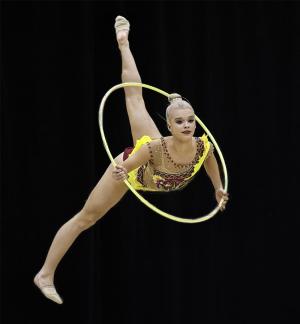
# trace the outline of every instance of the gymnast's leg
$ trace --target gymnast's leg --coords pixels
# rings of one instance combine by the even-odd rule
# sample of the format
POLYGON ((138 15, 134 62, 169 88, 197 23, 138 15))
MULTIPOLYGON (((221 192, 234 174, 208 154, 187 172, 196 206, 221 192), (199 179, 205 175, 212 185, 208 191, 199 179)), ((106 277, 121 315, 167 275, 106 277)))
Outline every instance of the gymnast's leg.
MULTIPOLYGON (((59 263, 79 234, 93 225, 109 211, 124 195, 128 189, 126 185, 123 181, 115 181, 112 176, 113 166, 111 163, 98 183, 92 191, 82 209, 59 229, 51 245, 43 266, 34 278, 34 282, 46 297, 61 305, 62 301, 54 287, 54 277, 55 271, 59 263)), ((115 161, 118 165, 122 160, 123 152, 116 157, 115 161)))
MULTIPOLYGON (((137 139, 144 135, 148 135, 152 138, 159 138, 161 135, 157 127, 146 109, 142 94, 142 87, 124 87, 126 104, 133 140, 133 145, 135 145, 137 139)), ((115 23, 117 41, 121 56, 122 64, 122 71, 121 76, 122 82, 136 82, 140 83, 142 82, 133 56, 129 46, 128 34, 129 32, 129 23, 125 18, 118 16, 115 23)))

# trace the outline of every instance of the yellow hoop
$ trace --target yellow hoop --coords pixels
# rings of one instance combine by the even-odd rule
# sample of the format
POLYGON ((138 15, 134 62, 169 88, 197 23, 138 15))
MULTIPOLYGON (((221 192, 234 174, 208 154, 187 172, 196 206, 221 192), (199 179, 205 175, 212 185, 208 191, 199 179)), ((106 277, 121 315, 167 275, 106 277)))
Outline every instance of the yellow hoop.
MULTIPOLYGON (((166 92, 153 86, 141 83, 129 82, 115 85, 105 94, 101 101, 98 115, 99 121, 100 132, 104 147, 113 166, 116 166, 116 163, 109 149, 104 132, 103 127, 103 116, 104 106, 107 99, 112 92, 118 89, 130 86, 143 87, 157 92, 167 97, 170 95, 166 92)), ((135 190, 127 180, 124 181, 128 187, 139 200, 155 212, 162 216, 177 222, 188 223, 197 223, 205 221, 213 217, 219 210, 223 202, 223 198, 220 202, 209 214, 202 216, 198 218, 192 219, 183 218, 171 215, 161 210, 152 204, 148 201, 135 190)), ((227 193, 228 185, 228 177, 226 165, 223 156, 219 147, 217 143, 212 135, 202 121, 195 115, 195 119, 201 126, 207 134, 211 140, 214 146, 217 151, 222 165, 224 177, 224 189, 227 193)))

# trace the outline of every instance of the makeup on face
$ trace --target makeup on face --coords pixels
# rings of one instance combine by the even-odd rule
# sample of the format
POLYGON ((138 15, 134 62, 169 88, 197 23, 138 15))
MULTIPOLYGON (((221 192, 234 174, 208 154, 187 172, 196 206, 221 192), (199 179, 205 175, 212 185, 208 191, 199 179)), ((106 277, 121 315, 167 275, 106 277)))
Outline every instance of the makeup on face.
POLYGON ((189 135, 194 133, 195 127, 195 117, 191 110, 192 109, 184 109, 184 110, 173 112, 171 119, 172 120, 171 124, 172 128, 172 131, 177 133, 181 133, 184 135, 189 135))

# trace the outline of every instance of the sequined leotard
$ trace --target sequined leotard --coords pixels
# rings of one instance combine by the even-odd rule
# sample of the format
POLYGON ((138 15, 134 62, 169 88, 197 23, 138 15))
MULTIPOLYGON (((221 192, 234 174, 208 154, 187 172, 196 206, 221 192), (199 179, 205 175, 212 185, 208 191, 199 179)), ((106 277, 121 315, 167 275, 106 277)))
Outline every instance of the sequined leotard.
POLYGON ((162 137, 158 140, 153 140, 148 136, 141 137, 137 142, 134 148, 130 147, 125 149, 123 159, 124 161, 129 156, 137 151, 142 145, 147 144, 151 158, 146 164, 128 173, 128 181, 136 190, 151 191, 169 191, 182 189, 190 182, 198 171, 205 160, 213 151, 213 145, 208 140, 205 134, 201 137, 196 137, 197 148, 195 156, 191 163, 183 165, 176 164, 170 156, 165 139, 162 137))

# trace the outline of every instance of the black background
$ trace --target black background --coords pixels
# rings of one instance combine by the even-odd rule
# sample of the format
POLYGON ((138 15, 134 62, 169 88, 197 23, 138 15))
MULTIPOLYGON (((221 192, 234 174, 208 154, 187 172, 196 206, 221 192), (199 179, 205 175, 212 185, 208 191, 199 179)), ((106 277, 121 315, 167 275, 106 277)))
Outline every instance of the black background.
MULTIPOLYGON (((1 2, 1 199, 1 323, 70 323, 74 324, 115 323, 162 323, 166 324, 279 322, 295 323, 299 320, 298 251, 299 211, 298 182, 299 74, 300 2, 158 2, 61 2, 1 2), (53 237, 60 226, 81 209, 89 194, 109 164, 99 133, 98 112, 100 101, 108 89, 120 82, 121 63, 113 26, 116 15, 124 15, 131 23, 130 42, 143 82, 171 92, 180 93, 192 103, 196 113, 211 131, 221 148, 228 168, 230 201, 226 210, 207 222, 192 225, 177 223, 155 214, 129 193, 98 223, 80 236, 62 261, 56 273, 56 287, 64 299, 64 305, 56 305, 42 296, 32 282, 33 276, 40 268, 53 237)), ((162 209, 182 217, 199 217, 214 207, 213 188, 203 169, 190 186, 178 193, 144 195, 162 209)), ((132 143, 123 91, 119 90, 109 98, 105 112, 105 131, 114 157, 132 143)), ((164 135, 168 135, 165 123, 156 113, 164 114, 167 103, 164 97, 145 89, 144 94, 147 107, 164 135)), ((203 135, 199 126, 196 134, 203 135)))

